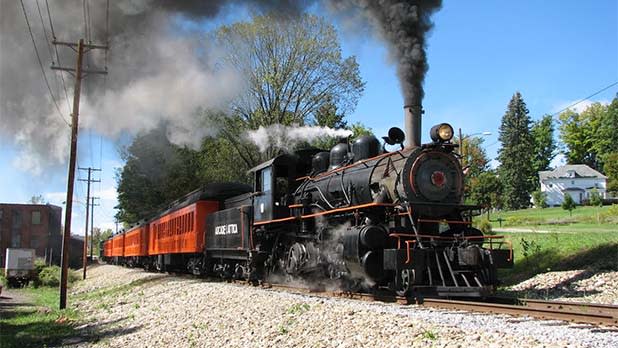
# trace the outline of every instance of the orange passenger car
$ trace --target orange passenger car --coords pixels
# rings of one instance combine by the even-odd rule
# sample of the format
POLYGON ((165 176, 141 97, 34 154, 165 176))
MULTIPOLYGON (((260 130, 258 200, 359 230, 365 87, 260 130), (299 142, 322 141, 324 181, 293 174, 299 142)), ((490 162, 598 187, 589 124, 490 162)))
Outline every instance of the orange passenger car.
POLYGON ((148 231, 149 225, 146 224, 132 229, 128 231, 124 234, 124 257, 147 256, 148 250, 148 231))
POLYGON ((207 215, 220 209, 218 201, 199 201, 152 221, 149 226, 148 255, 172 254, 181 253, 202 253, 204 249, 205 239, 205 225, 207 215))
POLYGON ((107 258, 112 256, 112 241, 110 238, 103 243, 103 247, 104 253, 103 251, 103 256, 107 258))
POLYGON ((124 239, 125 235, 124 234, 121 234, 114 236, 111 241, 112 245, 112 251, 110 256, 113 257, 123 257, 124 255, 124 239))

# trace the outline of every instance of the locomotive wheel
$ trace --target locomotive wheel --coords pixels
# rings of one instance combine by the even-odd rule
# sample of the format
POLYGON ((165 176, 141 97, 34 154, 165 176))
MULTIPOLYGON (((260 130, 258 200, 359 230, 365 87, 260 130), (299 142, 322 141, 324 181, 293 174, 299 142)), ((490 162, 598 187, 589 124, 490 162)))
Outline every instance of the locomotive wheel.
POLYGON ((409 296, 412 291, 412 286, 415 282, 415 269, 404 269, 398 274, 399 280, 399 288, 396 292, 398 296, 409 296))
POLYGON ((287 259, 285 265, 285 269, 287 274, 293 275, 297 275, 300 271, 305 263, 307 259, 307 254, 305 246, 299 243, 295 243, 289 250, 287 259))

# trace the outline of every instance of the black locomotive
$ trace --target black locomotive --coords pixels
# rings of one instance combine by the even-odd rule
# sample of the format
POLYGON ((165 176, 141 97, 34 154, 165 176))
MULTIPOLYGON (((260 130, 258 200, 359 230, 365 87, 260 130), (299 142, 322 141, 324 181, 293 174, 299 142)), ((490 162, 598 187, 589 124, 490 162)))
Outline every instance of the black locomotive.
POLYGON ((389 289, 403 295, 474 296, 481 297, 492 293, 498 283, 496 268, 513 266, 512 250, 500 237, 484 235, 472 225, 472 217, 481 207, 463 205, 463 173, 453 138, 453 128, 445 123, 434 126, 430 133, 432 143, 420 144, 420 112, 413 114, 412 108, 406 108, 406 118, 412 126, 408 130, 412 138, 404 148, 404 132, 397 128, 391 128, 382 146, 374 136, 361 136, 350 145, 346 140, 327 151, 308 149, 280 155, 250 170, 254 180, 254 189, 233 183, 209 185, 180 199, 165 212, 104 243, 104 257, 112 262, 162 270, 184 268, 195 274, 216 274, 226 278, 246 279, 257 282, 273 278, 301 278, 313 282, 336 282, 345 289, 389 289), (386 145, 397 150, 386 151, 386 145))
POLYGON ((205 271, 213 270, 222 276, 260 280, 275 275, 304 278, 312 281, 337 280, 346 288, 388 288, 401 294, 432 294, 440 296, 484 296, 490 294, 498 283, 495 269, 512 266, 512 251, 499 237, 485 236, 471 225, 472 216, 480 207, 463 205, 463 172, 452 141, 453 128, 444 123, 431 128, 431 143, 403 147, 404 135, 400 129, 392 127, 383 147, 374 136, 363 136, 350 145, 346 142, 338 144, 328 152, 312 149, 281 155, 250 170, 254 180, 254 191, 224 200, 223 209, 208 215, 206 224, 205 271), (394 151, 385 151, 386 144, 401 147, 394 151))

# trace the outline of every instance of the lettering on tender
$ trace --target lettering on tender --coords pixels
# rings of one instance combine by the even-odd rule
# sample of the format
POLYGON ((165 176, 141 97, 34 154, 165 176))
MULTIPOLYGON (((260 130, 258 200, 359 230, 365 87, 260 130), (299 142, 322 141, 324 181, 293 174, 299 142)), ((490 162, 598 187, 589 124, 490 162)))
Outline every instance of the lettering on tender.
POLYGON ((238 234, 238 225, 236 224, 230 224, 226 225, 220 225, 215 227, 215 235, 225 235, 238 234))

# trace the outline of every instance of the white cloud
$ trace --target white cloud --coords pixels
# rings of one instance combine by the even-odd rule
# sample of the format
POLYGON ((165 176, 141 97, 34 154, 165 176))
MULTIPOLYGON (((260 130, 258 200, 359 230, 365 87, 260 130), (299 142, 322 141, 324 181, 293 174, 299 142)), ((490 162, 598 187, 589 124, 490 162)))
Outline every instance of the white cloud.
POLYGON ((110 188, 106 188, 94 193, 94 197, 98 197, 102 200, 111 200, 116 201, 117 199, 117 192, 116 188, 112 187, 108 187, 110 188))

